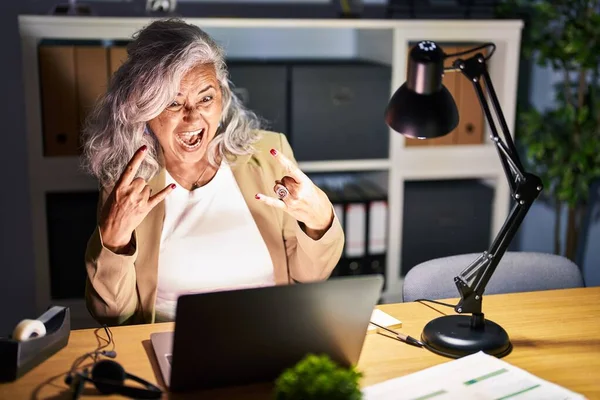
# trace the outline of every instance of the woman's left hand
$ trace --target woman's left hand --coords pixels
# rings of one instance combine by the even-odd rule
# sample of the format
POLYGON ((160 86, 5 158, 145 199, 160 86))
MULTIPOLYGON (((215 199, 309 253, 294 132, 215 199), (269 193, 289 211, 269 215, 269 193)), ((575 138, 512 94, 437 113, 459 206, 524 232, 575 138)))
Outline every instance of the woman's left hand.
POLYGON ((256 194, 256 198, 266 204, 283 210, 302 223, 312 232, 306 232, 312 237, 316 236, 320 237, 328 230, 332 223, 333 219, 333 208, 326 194, 319 188, 289 159, 283 154, 272 148, 271 154, 284 168, 286 175, 279 180, 275 182, 273 189, 278 196, 278 198, 271 197, 261 193, 256 194))

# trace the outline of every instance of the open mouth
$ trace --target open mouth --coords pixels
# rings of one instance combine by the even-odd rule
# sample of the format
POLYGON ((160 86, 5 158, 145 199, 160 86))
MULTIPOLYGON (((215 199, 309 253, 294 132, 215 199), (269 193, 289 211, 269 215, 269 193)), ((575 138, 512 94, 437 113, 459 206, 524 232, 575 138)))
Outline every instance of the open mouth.
POLYGON ((196 131, 185 132, 176 134, 176 139, 185 149, 193 150, 199 147, 202 141, 203 136, 204 132, 204 128, 196 131))

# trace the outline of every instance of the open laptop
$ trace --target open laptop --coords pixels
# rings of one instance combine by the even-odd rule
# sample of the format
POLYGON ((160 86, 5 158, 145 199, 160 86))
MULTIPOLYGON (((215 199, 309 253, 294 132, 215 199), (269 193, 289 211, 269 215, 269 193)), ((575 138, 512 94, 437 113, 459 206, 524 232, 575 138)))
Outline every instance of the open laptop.
POLYGON ((379 275, 334 278, 326 281, 185 295, 178 298, 174 332, 163 332, 151 334, 151 340, 164 381, 171 392, 176 392, 274 381, 283 370, 294 365, 308 353, 328 355, 342 366, 349 366, 357 363, 363 346, 372 312, 379 299, 383 285, 383 278, 379 275))

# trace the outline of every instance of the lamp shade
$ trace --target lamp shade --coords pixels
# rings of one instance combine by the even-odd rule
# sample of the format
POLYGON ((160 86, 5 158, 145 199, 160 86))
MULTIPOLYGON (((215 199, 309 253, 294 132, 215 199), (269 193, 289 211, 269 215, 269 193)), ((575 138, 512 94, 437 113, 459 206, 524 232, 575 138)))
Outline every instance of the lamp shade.
POLYGON ((442 83, 444 71, 443 63, 445 55, 441 48, 435 43, 430 41, 421 41, 411 51, 409 57, 407 80, 394 94, 388 104, 385 115, 386 122, 390 128, 406 136, 413 138, 425 139, 434 138, 446 135, 457 126, 459 119, 457 107, 452 95, 442 83))

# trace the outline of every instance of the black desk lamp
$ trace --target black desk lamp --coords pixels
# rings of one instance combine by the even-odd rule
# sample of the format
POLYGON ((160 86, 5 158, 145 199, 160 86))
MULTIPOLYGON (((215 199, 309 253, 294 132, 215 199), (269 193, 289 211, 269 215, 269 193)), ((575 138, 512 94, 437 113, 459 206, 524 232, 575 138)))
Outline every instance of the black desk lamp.
POLYGON ((491 54, 486 58, 480 52, 467 59, 458 58, 448 70, 459 71, 472 82, 491 130, 491 134, 510 185, 512 197, 515 203, 507 219, 488 250, 481 255, 454 278, 461 299, 454 308, 458 314, 472 314, 443 316, 428 322, 422 333, 422 340, 430 351, 452 358, 457 358, 480 351, 499 357, 509 354, 512 348, 507 332, 499 325, 484 318, 482 311, 482 301, 484 290, 530 207, 542 190, 542 183, 539 177, 524 171, 513 142, 485 63, 495 50, 495 45, 491 42, 461 53, 447 54, 433 41, 421 41, 410 52, 408 68, 408 79, 392 96, 385 114, 386 122, 392 129, 411 138, 426 139, 443 136, 452 131, 458 124, 458 111, 453 97, 443 85, 444 61, 447 57, 465 55, 492 46, 491 54), (500 138, 481 84, 483 80, 504 136, 504 141, 500 138))

